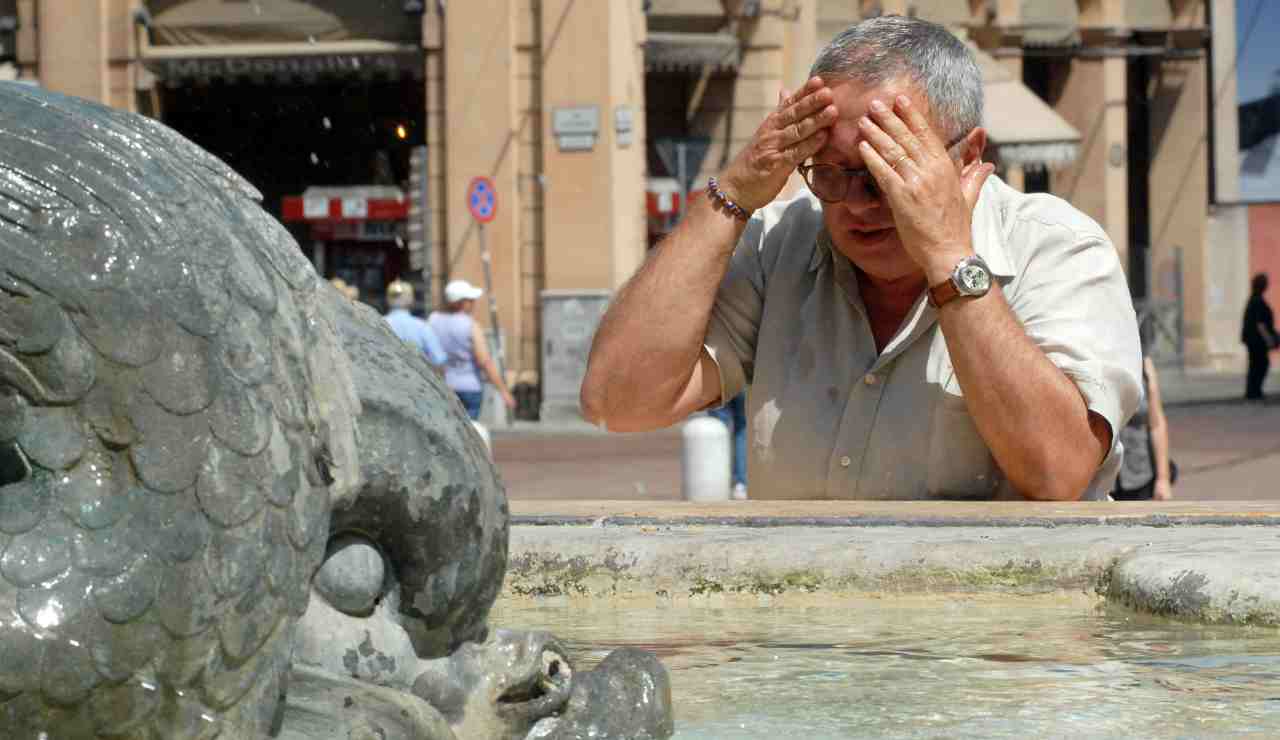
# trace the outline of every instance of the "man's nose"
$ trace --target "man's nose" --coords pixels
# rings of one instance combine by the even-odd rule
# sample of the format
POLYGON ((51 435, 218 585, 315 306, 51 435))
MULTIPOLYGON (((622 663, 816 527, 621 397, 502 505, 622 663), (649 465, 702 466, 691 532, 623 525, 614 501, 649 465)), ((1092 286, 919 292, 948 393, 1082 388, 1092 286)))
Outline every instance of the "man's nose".
POLYGON ((852 214, 857 215, 877 210, 882 207, 881 199, 877 196, 870 193, 864 183, 857 180, 851 182, 845 198, 840 205, 852 214))

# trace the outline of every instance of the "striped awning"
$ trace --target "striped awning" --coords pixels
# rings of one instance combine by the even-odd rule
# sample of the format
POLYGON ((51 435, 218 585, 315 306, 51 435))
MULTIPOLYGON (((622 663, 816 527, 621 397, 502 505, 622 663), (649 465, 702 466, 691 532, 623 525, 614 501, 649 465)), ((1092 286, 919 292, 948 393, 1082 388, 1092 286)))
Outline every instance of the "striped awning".
POLYGON ((736 36, 720 33, 649 32, 645 44, 645 66, 647 71, 667 71, 700 70, 708 66, 714 70, 723 70, 737 69, 741 61, 741 44, 736 36))

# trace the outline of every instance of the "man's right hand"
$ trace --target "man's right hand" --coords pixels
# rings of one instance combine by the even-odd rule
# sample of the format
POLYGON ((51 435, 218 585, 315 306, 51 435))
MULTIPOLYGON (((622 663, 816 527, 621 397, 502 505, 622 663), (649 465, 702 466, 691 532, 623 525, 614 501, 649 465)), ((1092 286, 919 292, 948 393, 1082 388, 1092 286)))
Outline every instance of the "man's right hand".
POLYGON ((768 116, 756 131, 752 140, 731 162, 720 179, 725 195, 749 211, 765 206, 778 196, 793 171, 816 153, 825 145, 829 135, 827 129, 839 118, 832 91, 820 77, 813 77, 798 91, 790 95, 780 90, 778 108, 768 116))

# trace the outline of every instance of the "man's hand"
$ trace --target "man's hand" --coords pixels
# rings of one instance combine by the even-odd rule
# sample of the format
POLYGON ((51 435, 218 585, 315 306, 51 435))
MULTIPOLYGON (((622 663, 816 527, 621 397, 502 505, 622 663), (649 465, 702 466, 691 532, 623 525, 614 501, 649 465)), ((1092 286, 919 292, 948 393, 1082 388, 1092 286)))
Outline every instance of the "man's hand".
POLYGON ((1168 480, 1157 479, 1154 484, 1153 491, 1153 499, 1158 500, 1170 500, 1173 498, 1172 491, 1172 486, 1168 480))
POLYGON ((763 207, 776 198, 797 166, 811 157, 825 145, 828 137, 827 130, 838 118, 831 91, 819 77, 813 77, 798 91, 790 96, 780 90, 778 107, 758 128, 751 142, 733 160, 720 178, 727 196, 749 211, 763 207))
POLYGON ((948 278, 959 259, 974 253, 971 234, 972 212, 983 184, 994 169, 993 165, 975 161, 959 173, 944 144, 919 109, 905 96, 899 95, 892 107, 879 100, 871 102, 869 114, 858 121, 864 140, 858 145, 865 165, 877 182, 892 212, 900 239, 909 256, 924 270, 929 285, 935 285, 948 278))

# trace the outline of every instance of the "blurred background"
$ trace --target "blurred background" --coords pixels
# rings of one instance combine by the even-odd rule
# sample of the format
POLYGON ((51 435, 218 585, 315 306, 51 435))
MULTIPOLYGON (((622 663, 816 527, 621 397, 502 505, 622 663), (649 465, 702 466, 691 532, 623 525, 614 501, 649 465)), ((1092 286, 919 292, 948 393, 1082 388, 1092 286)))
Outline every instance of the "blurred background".
POLYGON ((999 175, 1018 188, 1057 194, 1099 221, 1111 236, 1126 268, 1144 334, 1165 386, 1175 457, 1185 473, 1178 495, 1277 496, 1280 415, 1274 406, 1239 408, 1245 360, 1239 325, 1253 273, 1271 272, 1270 304, 1280 303, 1280 3, 1265 0, 427 0, 0 0, 0 76, 156 117, 226 161, 262 191, 264 207, 287 226, 320 274, 359 287, 361 300, 385 311, 384 285, 397 277, 415 284, 420 315, 439 303, 441 286, 455 277, 491 287, 498 319, 476 312, 504 353, 504 370, 518 400, 514 424, 495 423, 494 451, 514 496, 584 495, 678 497, 677 432, 616 438, 599 436, 580 422, 576 398, 592 333, 610 297, 776 103, 778 90, 801 84, 818 49, 847 25, 884 12, 914 15, 941 23, 975 48, 986 79, 986 122, 999 175), (496 217, 483 228, 493 271, 485 283, 478 228, 464 197, 475 176, 491 177, 499 197, 496 217), (600 467, 593 484, 581 482, 584 458, 600 467))

